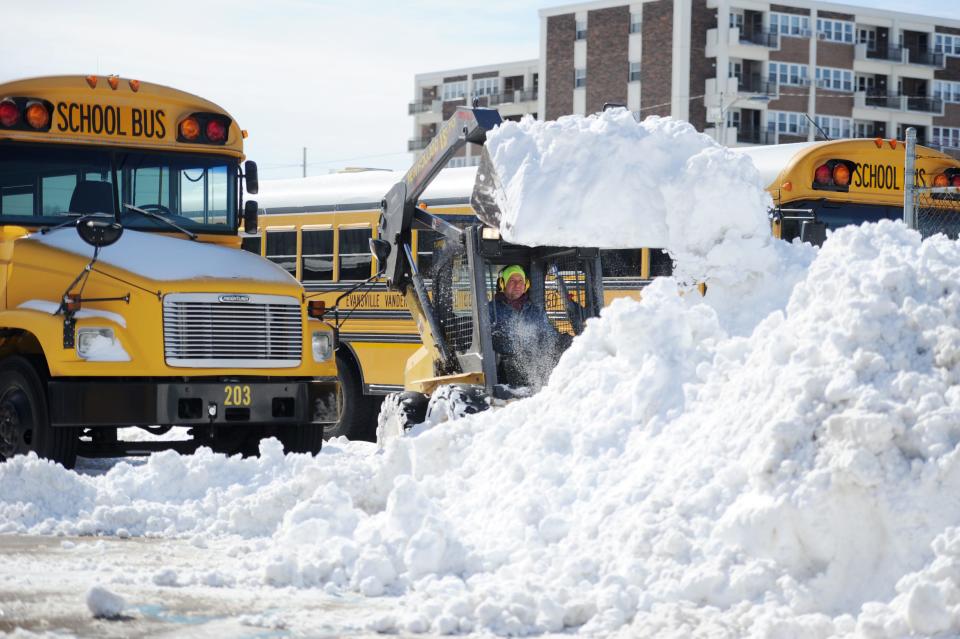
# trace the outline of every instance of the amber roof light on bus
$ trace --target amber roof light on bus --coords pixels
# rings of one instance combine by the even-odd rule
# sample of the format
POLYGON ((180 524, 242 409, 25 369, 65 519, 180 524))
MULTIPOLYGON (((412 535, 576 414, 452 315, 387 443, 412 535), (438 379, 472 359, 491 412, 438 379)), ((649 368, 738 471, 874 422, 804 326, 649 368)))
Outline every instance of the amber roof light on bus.
POLYGON ((179 137, 185 141, 197 141, 200 135, 200 125, 196 118, 191 116, 181 121, 179 125, 179 137))
POLYGON ((36 101, 32 101, 27 104, 25 115, 26 122, 32 128, 36 130, 45 130, 49 128, 50 122, 50 112, 46 106, 42 102, 36 101))
POLYGON ((838 162, 833 169, 832 175, 835 186, 849 186, 850 180, 850 170, 848 166, 842 162, 838 162))
POLYGON ((939 173, 934 178, 934 187, 945 187, 950 186, 950 181, 948 177, 945 173, 939 173))
POLYGON ((5 99, 0 102, 0 126, 8 128, 16 126, 20 120, 20 109, 12 99, 5 99))

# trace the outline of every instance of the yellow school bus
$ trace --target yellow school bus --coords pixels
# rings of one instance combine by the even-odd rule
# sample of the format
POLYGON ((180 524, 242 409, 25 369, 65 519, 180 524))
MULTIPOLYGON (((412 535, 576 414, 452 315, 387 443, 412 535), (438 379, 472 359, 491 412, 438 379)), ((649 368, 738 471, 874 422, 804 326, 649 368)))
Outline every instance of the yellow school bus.
MULTIPOLYGON (((895 140, 869 139, 845 139, 841 140, 776 145, 733 150, 751 157, 775 203, 771 219, 773 235, 788 240, 804 236, 805 230, 814 232, 809 238, 816 243, 822 242, 824 230, 883 219, 903 219, 905 155, 903 143, 895 140)), ((960 186, 960 161, 935 150, 918 146, 914 179, 917 186, 960 186)))
POLYGON ((0 84, 0 288, 0 460, 31 451, 71 467, 77 456, 137 454, 167 446, 188 451, 203 443, 225 451, 255 451, 260 437, 276 434, 290 451, 319 451, 324 423, 336 422, 335 330, 309 315, 302 285, 276 265, 240 250, 239 220, 255 229, 256 203, 242 203, 243 184, 256 193, 256 165, 243 162, 243 132, 229 113, 205 99, 164 86, 111 76, 63 76, 22 80, 0 84), (118 437, 118 428, 143 427, 157 434, 174 426, 189 426, 190 440, 179 442, 127 442, 118 437))
MULTIPOLYGON (((418 331, 400 293, 388 291, 384 283, 373 283, 368 293, 358 290, 350 293, 337 304, 338 297, 375 273, 367 242, 377 233, 382 198, 404 175, 398 172, 367 170, 304 178, 261 182, 259 232, 243 238, 244 247, 282 266, 329 307, 337 306, 341 324, 337 357, 343 400, 341 422, 327 433, 373 441, 378 404, 385 394, 403 390, 404 368, 421 343, 418 331)), ((661 250, 602 250, 605 297, 636 296, 653 276, 669 274, 673 264, 661 250)), ((423 203, 431 213, 459 226, 479 223, 470 204, 477 168, 444 168, 424 194, 423 203)), ((429 279, 436 232, 414 230, 412 247, 419 270, 429 279)))

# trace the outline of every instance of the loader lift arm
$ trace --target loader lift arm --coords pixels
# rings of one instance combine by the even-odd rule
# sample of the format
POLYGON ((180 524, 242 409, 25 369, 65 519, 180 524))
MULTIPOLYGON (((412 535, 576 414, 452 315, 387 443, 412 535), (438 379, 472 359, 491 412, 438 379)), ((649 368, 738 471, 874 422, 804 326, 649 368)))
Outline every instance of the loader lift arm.
POLYGON ((421 275, 415 263, 411 247, 411 232, 413 228, 437 231, 453 241, 462 241, 462 232, 444 220, 427 212, 417 206, 421 195, 459 149, 469 142, 482 145, 485 141, 487 132, 503 121, 495 109, 460 107, 443 125, 422 154, 401 180, 390 189, 381 204, 381 215, 378 227, 378 235, 381 251, 374 250, 388 287, 404 295, 413 314, 422 318, 438 351, 444 372, 457 372, 459 368, 456 359, 443 338, 443 333, 421 275), (413 299, 409 293, 412 287, 413 299))

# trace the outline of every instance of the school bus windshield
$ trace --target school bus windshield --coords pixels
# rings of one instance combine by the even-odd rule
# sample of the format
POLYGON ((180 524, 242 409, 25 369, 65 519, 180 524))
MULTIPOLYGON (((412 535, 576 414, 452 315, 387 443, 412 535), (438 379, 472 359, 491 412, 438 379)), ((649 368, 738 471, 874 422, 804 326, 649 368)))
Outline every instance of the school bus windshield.
POLYGON ((172 228, 161 221, 131 210, 123 204, 129 204, 164 217, 184 228, 194 232, 215 233, 235 233, 239 168, 236 159, 219 155, 170 153, 99 147, 95 148, 66 145, 29 145, 8 143, 0 145, 0 224, 43 225, 59 223, 65 217, 99 212, 114 215, 119 204, 123 226, 136 230, 170 232, 172 228))

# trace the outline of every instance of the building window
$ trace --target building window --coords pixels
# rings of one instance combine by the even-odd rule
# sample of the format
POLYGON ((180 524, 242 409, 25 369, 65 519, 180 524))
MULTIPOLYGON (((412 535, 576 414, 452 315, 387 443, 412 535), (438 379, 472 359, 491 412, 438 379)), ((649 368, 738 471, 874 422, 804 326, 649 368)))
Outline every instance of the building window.
POLYGON ((872 138, 877 137, 877 130, 873 122, 865 122, 859 121, 854 123, 855 137, 860 138, 872 138))
POLYGON ((738 110, 728 110, 726 114, 726 126, 729 128, 735 128, 739 129, 741 125, 741 112, 738 110))
POLYGON ((861 44, 865 44, 868 51, 876 51, 876 30, 871 27, 860 27, 858 30, 858 35, 857 42, 861 44))
POLYGON ((586 20, 575 20, 575 40, 582 40, 586 39, 587 29, 587 24, 586 20))
POLYGON ((370 252, 369 241, 372 236, 372 230, 367 228, 359 229, 340 229, 339 234, 338 259, 339 263, 339 281, 351 280, 355 281, 368 279, 371 274, 372 257, 370 252))
POLYGON ((743 29, 743 22, 744 18, 743 13, 739 13, 732 11, 729 15, 729 28, 738 28, 742 33, 743 29))
POLYGON ((266 253, 265 257, 269 260, 279 265, 295 277, 296 273, 297 262, 296 231, 292 230, 278 231, 268 231, 266 233, 266 253))
POLYGON ((807 69, 807 65, 785 63, 769 62, 768 81, 785 85, 804 86, 808 84, 807 69))
POLYGON ((777 132, 781 134, 805 136, 807 131, 807 122, 803 113, 779 111, 767 111, 767 130, 771 132, 777 132))
POLYGON ((499 77, 492 77, 490 78, 475 79, 473 82, 473 97, 477 97, 494 95, 499 93, 499 77))
POLYGON ((822 116, 816 115, 815 120, 818 127, 831 139, 847 138, 851 137, 852 122, 850 118, 846 118, 833 116, 822 116))
POLYGON ((575 88, 581 88, 586 86, 586 68, 581 68, 579 69, 575 69, 575 88))
POLYGON ((842 91, 853 91, 853 74, 852 70, 826 67, 816 67, 816 74, 817 86, 821 88, 842 91))
POLYGON ((933 97, 945 101, 943 102, 960 103, 960 82, 952 81, 933 80, 933 97))
POLYGON ((846 21, 825 19, 817 19, 817 26, 818 38, 835 42, 850 43, 854 43, 854 23, 846 21))
POLYGON ((802 37, 809 37, 810 33, 810 25, 808 16, 804 16, 771 12, 770 15, 770 32, 787 36, 802 37))
POLYGON ((465 81, 447 82, 443 84, 443 100, 448 101, 465 98, 467 90, 467 82, 465 81))
POLYGON ((322 230, 302 230, 301 270, 303 282, 333 281, 333 261, 334 257, 333 236, 333 230, 329 229, 322 230))
POLYGON ((930 143, 935 146, 954 148, 960 148, 960 128, 942 127, 933 126, 930 143))
POLYGON ((641 62, 629 62, 629 75, 628 82, 634 82, 641 80, 641 62))
POLYGON ((641 13, 637 12, 630 12, 630 33, 640 33, 642 29, 642 17, 641 13))
POLYGON ((945 34, 936 34, 935 37, 934 51, 937 53, 942 53, 946 55, 956 56, 960 56, 960 36, 945 34))

